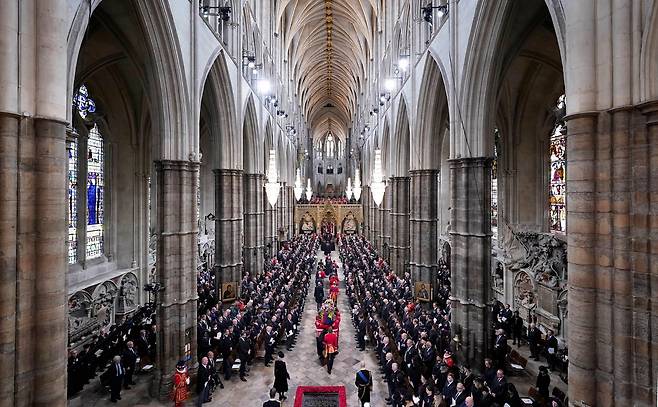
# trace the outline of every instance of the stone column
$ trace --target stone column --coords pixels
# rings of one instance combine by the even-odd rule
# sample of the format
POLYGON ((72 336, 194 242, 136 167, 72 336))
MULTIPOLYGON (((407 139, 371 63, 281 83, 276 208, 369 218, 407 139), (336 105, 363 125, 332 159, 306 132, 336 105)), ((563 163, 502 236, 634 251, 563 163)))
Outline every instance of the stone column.
POLYGON ((391 218, 393 226, 391 240, 391 246, 390 257, 391 267, 394 272, 400 275, 407 271, 410 252, 410 235, 409 231, 410 209, 410 177, 392 177, 389 179, 392 196, 391 218))
POLYGON ((362 232, 365 237, 369 240, 370 232, 370 226, 371 228, 369 216, 370 210, 370 190, 369 186, 362 186, 361 202, 363 213, 363 223, 362 232))
POLYGON ((296 234, 296 227, 294 219, 296 204, 297 206, 297 200, 295 199, 294 192, 294 187, 291 186, 289 189, 290 208, 289 229, 289 233, 291 238, 293 238, 296 234))
POLYGON ((187 355, 191 356, 193 363, 196 358, 196 343, 197 289, 196 285, 198 229, 196 201, 199 178, 199 163, 187 161, 173 161, 166 160, 156 162, 158 230, 157 265, 158 280, 165 289, 158 295, 157 322, 158 331, 157 346, 159 393, 161 398, 167 397, 171 389, 171 379, 176 363, 187 355))
POLYGON ((67 270, 66 221, 66 127, 64 123, 45 119, 22 118, 6 113, 0 113, 0 184, 3 192, 0 204, 0 356, 3 366, 0 376, 0 393, 8 406, 45 406, 66 404, 67 330, 66 274, 67 270))
POLYGON ((392 222, 391 217, 391 209, 392 199, 391 187, 389 186, 386 190, 381 207, 379 211, 380 221, 380 254, 388 263, 390 260, 390 251, 392 222))
POLYGON ((287 186, 286 189, 287 206, 286 221, 286 225, 287 235, 288 239, 292 239, 294 236, 293 217, 294 219, 294 208, 295 202, 293 186, 287 186))
POLYGON ((411 214, 410 218, 411 240, 410 268, 413 281, 421 281, 433 283, 438 269, 438 225, 438 170, 429 169, 411 171, 411 214))
POLYGON ((0 196, 0 363, 4 368, 0 370, 0 399, 4 400, 8 406, 14 406, 15 376, 19 351, 16 346, 17 329, 19 320, 17 313, 18 305, 16 301, 20 289, 17 284, 19 275, 18 254, 18 244, 19 206, 18 187, 19 161, 23 161, 19 156, 18 138, 19 120, 17 116, 4 113, 0 113, 0 190, 4 191, 0 196))
POLYGON ((567 127, 568 131, 567 146, 567 200, 569 204, 567 212, 568 243, 569 297, 568 307, 569 313, 569 338, 570 360, 569 368, 570 396, 588 402, 591 406, 596 399, 592 391, 596 392, 596 346, 592 346, 592 341, 596 336, 596 307, 595 246, 596 222, 594 214, 596 202, 595 159, 594 149, 596 133, 596 115, 582 115, 569 118, 567 127))
POLYGON ((213 171, 215 175, 215 212, 217 217, 216 226, 216 235, 215 240, 216 244, 215 265, 216 279, 218 286, 218 291, 221 295, 221 284, 225 282, 240 282, 242 275, 243 261, 242 257, 243 235, 243 170, 227 169, 217 169, 213 171))
POLYGON ((277 230, 276 228, 277 243, 285 239, 285 232, 282 235, 282 230, 285 231, 286 226, 286 219, 287 205, 285 200, 286 183, 282 182, 281 187, 276 205, 277 207, 277 230))
POLYGON ((632 178, 631 182, 634 193, 631 197, 631 205, 634 210, 631 219, 631 249, 632 337, 633 350, 630 358, 634 373, 627 378, 631 381, 632 390, 637 404, 654 405, 658 404, 658 395, 656 389, 658 354, 658 285, 654 282, 658 281, 658 251, 652 249, 658 229, 658 200, 650 198, 658 192, 658 178, 654 175, 658 164, 658 101, 653 101, 640 107, 645 119, 641 126, 646 126, 646 131, 634 131, 631 144, 633 160, 631 166, 632 178))
POLYGON ((378 207, 373 198, 371 201, 371 208, 370 212, 371 220, 373 226, 371 232, 372 238, 371 236, 373 246, 379 253, 381 256, 381 239, 380 241, 381 222, 380 209, 381 205, 378 207))
POLYGON ((252 274, 258 274, 262 272, 263 264, 264 242, 264 219, 265 215, 263 205, 263 198, 264 190, 263 186, 264 178, 264 174, 244 174, 243 179, 244 203, 244 271, 252 274))
POLYGON ((273 208, 268 201, 266 192, 263 189, 262 196, 264 209, 265 243, 265 252, 271 256, 275 253, 277 242, 277 217, 276 204, 273 208))
POLYGON ((491 227, 490 222, 491 190, 491 158, 485 157, 450 159, 451 183, 451 228, 450 232, 453 244, 451 252, 452 280, 452 294, 450 298, 452 309, 452 321, 455 333, 460 334, 463 345, 461 359, 474 366, 480 366, 488 350, 489 326, 487 304, 489 300, 489 280, 491 257, 491 227))

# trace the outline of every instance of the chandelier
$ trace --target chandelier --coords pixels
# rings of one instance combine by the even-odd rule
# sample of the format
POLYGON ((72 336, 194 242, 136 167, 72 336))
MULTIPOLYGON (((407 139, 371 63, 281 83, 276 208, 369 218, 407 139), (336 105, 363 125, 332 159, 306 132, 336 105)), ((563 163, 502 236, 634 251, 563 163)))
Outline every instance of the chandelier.
POLYGON ((307 201, 308 199, 309 203, 312 197, 313 193, 311 186, 311 181, 308 177, 307 179, 306 194, 307 201))
POLYGON ((304 191, 304 189, 301 180, 301 170, 299 167, 296 172, 296 176, 294 190, 294 194, 296 201, 300 200, 304 191))
POLYGON ((356 169, 355 176, 355 181, 353 189, 353 195, 355 200, 358 201, 360 200, 362 190, 359 169, 356 169))
POLYGON ((353 194, 353 190, 351 180, 352 179, 348 177, 346 192, 347 199, 349 200, 352 198, 353 194))
POLYGON ((375 153, 374 171, 373 171, 371 184, 370 186, 372 194, 373 199, 377 207, 382 203, 385 191, 386 185, 383 179, 382 165, 381 156, 381 150, 376 148, 375 153))
POLYGON ((278 199, 279 194, 280 190, 280 185, 277 181, 276 154, 274 149, 270 150, 268 172, 267 181, 264 186, 268 201, 273 208, 274 208, 278 199))

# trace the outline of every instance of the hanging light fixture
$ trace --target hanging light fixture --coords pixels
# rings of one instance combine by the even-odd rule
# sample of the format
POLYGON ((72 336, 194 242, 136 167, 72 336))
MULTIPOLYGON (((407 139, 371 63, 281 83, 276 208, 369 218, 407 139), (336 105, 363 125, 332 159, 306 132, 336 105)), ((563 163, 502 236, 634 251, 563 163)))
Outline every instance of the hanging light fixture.
POLYGON ((352 179, 348 177, 348 179, 346 191, 347 199, 350 201, 353 195, 353 190, 351 180, 352 179))
POLYGON ((306 194, 307 201, 308 199, 309 203, 312 197, 313 193, 311 186, 311 181, 308 177, 307 179, 306 194))
POLYGON ((357 202, 360 199, 362 190, 359 169, 356 169, 355 176, 355 181, 353 191, 354 198, 357 202))
POLYGON ((296 172, 296 176, 294 189, 294 193, 296 201, 300 200, 304 191, 304 189, 301 180, 301 171, 299 167, 296 172))
POLYGON ((278 199, 279 194, 280 190, 280 185, 277 180, 276 155, 275 150, 270 150, 268 172, 267 181, 264 186, 268 201, 273 208, 274 208, 278 199))
POLYGON ((383 200, 385 191, 386 185, 383 179, 382 165, 381 156, 381 150, 376 148, 375 153, 374 171, 373 171, 371 184, 370 186, 372 194, 373 200, 378 208, 383 200))

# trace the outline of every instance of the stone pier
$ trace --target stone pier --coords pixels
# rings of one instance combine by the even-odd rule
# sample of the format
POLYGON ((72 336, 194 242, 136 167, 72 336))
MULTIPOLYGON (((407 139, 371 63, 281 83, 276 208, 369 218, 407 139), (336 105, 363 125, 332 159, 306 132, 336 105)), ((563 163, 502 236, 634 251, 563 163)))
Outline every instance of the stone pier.
POLYGON ((491 159, 486 157, 450 159, 451 183, 451 205, 452 209, 450 234, 452 239, 451 261, 452 277, 452 294, 451 298, 453 331, 460 336, 463 345, 460 358, 474 366, 481 366, 489 346, 489 313, 487 308, 489 299, 489 279, 491 259, 491 159))
POLYGON ((411 213, 410 217, 411 241, 410 266, 413 281, 420 281, 429 282, 435 290, 434 283, 438 266, 438 231, 437 227, 438 217, 438 206, 437 202, 438 196, 438 170, 415 170, 411 173, 411 213))
POLYGON ((393 227, 391 239, 390 262, 391 267, 394 272, 401 275, 408 270, 409 257, 410 253, 410 234, 409 229, 410 207, 410 177, 391 177, 389 186, 392 195, 391 218, 393 227))
POLYGON ((243 179, 244 203, 244 271, 253 274, 257 274, 261 272, 263 267, 264 251, 265 212, 263 205, 263 198, 264 190, 263 186, 264 178, 264 174, 244 174, 243 179))

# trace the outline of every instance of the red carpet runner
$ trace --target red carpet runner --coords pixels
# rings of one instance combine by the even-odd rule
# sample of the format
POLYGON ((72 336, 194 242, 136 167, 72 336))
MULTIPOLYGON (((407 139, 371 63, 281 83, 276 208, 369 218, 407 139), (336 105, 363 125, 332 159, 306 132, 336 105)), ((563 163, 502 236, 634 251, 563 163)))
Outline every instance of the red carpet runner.
POLYGON ((294 407, 311 407, 315 406, 340 407, 347 407, 346 396, 346 391, 344 386, 298 386, 296 393, 294 407))

